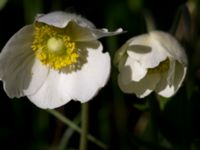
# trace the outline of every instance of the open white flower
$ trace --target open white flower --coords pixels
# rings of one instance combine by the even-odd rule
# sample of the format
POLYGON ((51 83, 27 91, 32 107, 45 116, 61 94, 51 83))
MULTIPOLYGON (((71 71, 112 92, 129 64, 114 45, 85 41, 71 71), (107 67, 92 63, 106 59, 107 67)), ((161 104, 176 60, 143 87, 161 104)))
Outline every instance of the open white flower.
POLYGON ((170 34, 159 31, 153 31, 148 34, 145 34, 134 37, 127 41, 117 52, 114 59, 114 63, 118 65, 119 72, 118 81, 119 86, 123 92, 128 93, 134 93, 137 97, 142 98, 148 95, 153 91, 164 97, 170 97, 174 95, 180 87, 185 77, 187 69, 187 57, 184 50, 174 37, 173 38, 170 34))
POLYGON ((119 29, 114 32, 109 32, 105 29, 96 29, 92 23, 84 18, 75 14, 68 13, 57 11, 59 12, 54 12, 44 15, 38 15, 33 24, 25 26, 12 36, 3 49, 0 55, 0 80, 3 80, 4 90, 10 98, 26 96, 36 105, 41 108, 55 108, 65 104, 73 99, 81 102, 85 102, 93 98, 97 94, 98 90, 106 84, 110 73, 110 57, 108 53, 102 53, 103 48, 98 38, 115 35, 121 33, 123 29, 119 29))

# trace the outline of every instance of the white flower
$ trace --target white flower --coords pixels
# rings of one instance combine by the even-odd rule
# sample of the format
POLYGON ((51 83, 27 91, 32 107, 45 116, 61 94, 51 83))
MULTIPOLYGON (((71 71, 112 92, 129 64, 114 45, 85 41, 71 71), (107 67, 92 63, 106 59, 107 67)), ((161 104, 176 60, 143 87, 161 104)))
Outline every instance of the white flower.
POLYGON ((148 95, 154 91, 158 94, 164 97, 170 97, 174 95, 180 87, 185 77, 187 69, 187 57, 184 50, 174 37, 173 38, 170 34, 159 31, 153 31, 148 34, 145 34, 134 37, 127 41, 117 52, 115 56, 114 61, 118 66, 119 71, 118 82, 119 86, 123 92, 128 93, 134 93, 137 97, 142 98, 148 95))
POLYGON ((26 96, 36 105, 41 108, 50 108, 52 109, 63 105, 73 99, 81 102, 85 102, 93 98, 97 94, 98 90, 104 86, 108 79, 110 71, 110 57, 108 53, 102 53, 103 48, 98 38, 115 35, 121 33, 123 29, 119 29, 114 32, 109 32, 105 29, 96 29, 94 25, 89 21, 79 15, 62 12, 53 12, 45 15, 38 15, 33 24, 25 26, 12 36, 3 49, 0 55, 0 78, 3 82, 4 90, 10 98, 26 96))

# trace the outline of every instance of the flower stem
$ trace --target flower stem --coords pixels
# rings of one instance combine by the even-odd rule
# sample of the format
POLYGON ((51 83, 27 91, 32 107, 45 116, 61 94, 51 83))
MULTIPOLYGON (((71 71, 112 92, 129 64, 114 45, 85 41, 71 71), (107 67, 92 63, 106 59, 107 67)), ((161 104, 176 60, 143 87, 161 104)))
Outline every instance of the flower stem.
POLYGON ((150 112, 150 118, 151 134, 151 139, 152 144, 156 144, 154 145, 158 146, 159 140, 159 134, 158 132, 159 126, 158 126, 160 118, 160 108, 157 98, 155 94, 151 94, 153 95, 150 95, 148 100, 150 112))
MULTIPOLYGON (((67 146, 69 141, 70 141, 71 136, 73 135, 74 131, 72 128, 68 127, 64 133, 62 138, 61 139, 59 146, 59 150, 66 150, 64 149, 68 147, 65 146, 67 146)), ((79 124, 80 122, 80 114, 76 115, 78 116, 72 121, 76 124, 79 124)))
POLYGON ((144 15, 146 23, 146 27, 148 32, 156 30, 156 28, 154 20, 151 14, 149 13, 151 12, 145 12, 145 17, 144 15))
MULTIPOLYGON (((47 111, 58 119, 71 128, 77 132, 81 134, 82 132, 82 130, 74 123, 66 117, 64 116, 59 112, 55 110, 51 109, 47 109, 47 111)), ((97 145, 103 149, 108 149, 107 146, 108 145, 106 145, 96 138, 90 134, 87 135, 88 140, 89 140, 97 145)))
POLYGON ((88 116, 88 112, 89 104, 87 103, 83 103, 82 105, 82 109, 81 114, 82 112, 81 117, 81 126, 82 126, 81 128, 82 130, 79 148, 79 150, 87 150, 87 142, 88 126, 88 121, 89 117, 88 116))

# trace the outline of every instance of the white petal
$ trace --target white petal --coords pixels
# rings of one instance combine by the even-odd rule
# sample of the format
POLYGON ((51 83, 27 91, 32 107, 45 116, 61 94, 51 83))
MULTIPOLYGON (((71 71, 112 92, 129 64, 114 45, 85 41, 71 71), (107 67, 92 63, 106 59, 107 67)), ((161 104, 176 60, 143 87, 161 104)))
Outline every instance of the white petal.
POLYGON ((29 80, 27 88, 24 89, 25 96, 26 95, 31 95, 38 91, 46 79, 48 75, 49 71, 49 68, 41 63, 36 57, 35 60, 31 68, 29 68, 29 72, 27 72, 27 76, 28 75, 30 76, 30 80, 29 80))
POLYGON ((108 53, 102 53, 102 46, 101 43, 97 49, 87 48, 88 52, 88 57, 87 61, 88 61, 79 71, 71 73, 72 74, 62 74, 62 79, 63 83, 67 83, 68 84, 63 84, 62 91, 63 94, 67 93, 70 94, 71 98, 75 100, 77 100, 81 102, 85 102, 93 98, 97 93, 107 82, 110 72, 110 68, 111 66, 110 61, 110 57, 108 53))
POLYGON ((129 75, 132 81, 137 81, 135 82, 142 80, 140 79, 144 78, 147 72, 147 69, 144 68, 140 65, 141 64, 133 59, 134 58, 128 57, 124 67, 123 70, 119 71, 122 73, 124 83, 125 84, 130 81, 129 77, 129 75))
POLYGON ((36 17, 36 21, 44 23, 50 25, 60 28, 63 28, 67 26, 70 21, 74 21, 75 22, 79 25, 83 27, 94 27, 94 26, 91 22, 84 18, 78 15, 70 13, 66 13, 61 11, 54 11, 56 12, 52 12, 47 14, 42 15, 38 15, 38 17, 36 17))
POLYGON ((90 28, 82 26, 81 26, 74 21, 73 20, 69 22, 66 28, 67 31, 66 31, 74 41, 78 42, 85 41, 91 41, 96 40, 102 37, 109 36, 117 35, 118 34, 122 33, 122 29, 118 29, 117 31, 112 32, 108 32, 108 31, 104 29, 100 30, 95 28, 91 28, 90 26, 90 28))
POLYGON ((143 79, 138 82, 131 81, 130 83, 125 85, 125 83, 124 85, 122 81, 121 72, 118 77, 118 80, 119 86, 123 92, 128 93, 132 93, 136 94, 137 97, 142 98, 143 98, 150 94, 155 88, 160 79, 160 75, 158 74, 147 74, 143 79))
POLYGON ((162 46, 157 41, 153 39, 147 34, 144 34, 133 38, 128 41, 129 43, 129 47, 127 48, 127 52, 129 56, 135 59, 140 63, 143 68, 153 68, 159 65, 159 63, 163 61, 167 58, 168 54, 162 46))
POLYGON ((15 97, 19 97, 24 96, 28 94, 36 92, 40 87, 43 83, 46 77, 47 73, 47 71, 42 71, 43 66, 38 64, 38 60, 35 59, 33 51, 31 49, 31 45, 33 38, 33 27, 32 25, 28 25, 19 30, 17 33, 12 36, 3 49, 0 55, 0 77, 4 84, 4 88, 8 96, 12 98, 15 97))
POLYGON ((72 39, 72 40, 77 42, 88 41, 95 40, 96 38, 92 31, 89 29, 91 28, 83 27, 79 25, 75 22, 74 21, 70 21, 68 24, 67 28, 66 28, 69 35, 72 39))
POLYGON ((160 95, 164 97, 170 97, 172 96, 177 92, 181 85, 185 77, 187 70, 187 68, 183 66, 183 65, 178 62, 177 61, 174 69, 175 70, 173 76, 173 83, 170 83, 168 82, 172 80, 168 80, 170 71, 169 73, 165 73, 161 76, 161 80, 157 87, 156 87, 155 91, 160 95))
POLYGON ((75 14, 62 12, 60 11, 55 11, 57 12, 52 12, 48 14, 44 15, 39 15, 36 19, 37 22, 41 22, 50 25, 60 28, 68 27, 67 28, 68 31, 67 31, 70 35, 71 38, 75 41, 87 41, 96 40, 102 37, 109 36, 111 36, 119 34, 123 32, 124 31, 120 28, 113 32, 108 32, 108 30, 106 29, 101 29, 103 30, 97 29, 96 29, 94 25, 91 22, 84 18, 80 16, 75 14))
POLYGON ((124 32, 122 28, 117 29, 116 31, 110 32, 106 29, 99 29, 91 28, 91 30, 93 33, 95 37, 95 39, 97 39, 108 36, 112 36, 120 34, 124 32))
POLYGON ((171 56, 172 57, 177 60, 181 63, 185 65, 187 65, 187 57, 183 47, 182 47, 174 37, 167 33, 160 31, 152 31, 154 32, 150 32, 150 36, 156 41, 160 43, 160 44, 171 56))
POLYGON ((182 83, 185 78, 187 71, 187 67, 182 64, 181 65, 178 61, 176 64, 175 76, 174 83, 174 84, 176 91, 179 89, 182 83))
POLYGON ((157 93, 162 96, 165 97, 172 97, 170 96, 174 95, 174 87, 173 85, 169 85, 167 81, 168 73, 166 73, 168 72, 164 73, 161 75, 161 79, 157 86, 155 90, 156 92, 157 93))
POLYGON ((169 71, 165 72, 161 74, 161 79, 157 86, 155 90, 158 94, 164 97, 170 97, 175 94, 174 88, 173 83, 174 85, 174 81, 175 71, 176 61, 172 59, 170 59, 170 64, 169 71))
POLYGON ((128 43, 126 43, 120 47, 116 52, 114 56, 114 60, 113 61, 114 65, 118 65, 117 66, 120 71, 121 69, 124 65, 128 55, 127 55, 126 51, 128 47, 128 43))
POLYGON ((174 58, 169 58, 169 63, 170 61, 169 65, 169 69, 167 73, 167 77, 165 79, 167 82, 167 84, 171 85, 169 86, 173 85, 174 81, 175 72, 176 68, 176 60, 172 59, 174 58))
POLYGON ((124 66, 120 71, 120 80, 121 78, 120 82, 124 85, 127 85, 128 84, 132 81, 131 78, 132 71, 130 67, 131 66, 124 66))
POLYGON ((65 96, 63 96, 60 90, 60 86, 61 88, 62 84, 66 84, 68 83, 63 83, 61 79, 60 73, 58 71, 50 70, 49 74, 41 88, 35 93, 27 96, 30 100, 32 102, 37 106, 44 109, 48 108, 52 109, 63 105, 71 100, 71 98, 66 92, 65 96))
MULTIPOLYGON (((32 66, 34 62, 34 58, 33 55, 21 55, 20 57, 16 58, 15 58, 14 62, 9 59, 7 61, 11 62, 10 63, 10 65, 7 64, 7 71, 3 72, 4 75, 3 75, 2 79, 4 87, 4 89, 8 96, 11 98, 17 97, 18 98, 24 96, 25 96, 24 89, 28 88, 29 82, 31 80, 31 76, 30 71, 32 66)), ((0 62, 5 62, 5 60, 1 59, 0 62)), ((0 68, 2 68, 1 66, 0 68)))
POLYGON ((39 107, 42 108, 55 108, 65 104, 71 100, 72 99, 77 100, 81 102, 85 102, 91 99, 96 95, 100 88, 102 88, 106 83, 108 79, 110 72, 110 57, 108 53, 103 54, 102 51, 102 47, 103 46, 99 45, 98 49, 94 49, 88 48, 88 56, 87 63, 83 65, 83 67, 78 71, 67 74, 62 72, 51 71, 46 81, 43 85, 38 92, 33 95, 28 96, 31 101, 39 107))

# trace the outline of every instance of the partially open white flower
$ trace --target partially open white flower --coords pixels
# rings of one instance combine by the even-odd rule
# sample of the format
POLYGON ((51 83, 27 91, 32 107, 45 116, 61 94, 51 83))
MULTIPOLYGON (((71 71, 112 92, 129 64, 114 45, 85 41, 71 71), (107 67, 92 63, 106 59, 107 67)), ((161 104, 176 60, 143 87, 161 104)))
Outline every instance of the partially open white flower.
POLYGON ((0 55, 0 80, 3 80, 4 90, 10 98, 26 96, 36 105, 41 108, 55 108, 65 104, 71 100, 77 100, 81 102, 85 102, 93 98, 97 94, 98 90, 106 84, 110 73, 110 57, 108 53, 102 53, 103 48, 98 38, 115 35, 121 33, 123 29, 119 29, 114 32, 109 32, 105 29, 96 29, 92 23, 84 18, 75 14, 60 12, 54 12, 44 15, 38 15, 33 24, 25 26, 12 36, 3 49, 0 55))
POLYGON ((119 86, 123 92, 128 93, 134 93, 137 97, 142 98, 148 95, 153 91, 164 97, 170 97, 174 95, 180 87, 185 77, 187 69, 187 57, 183 48, 177 41, 174 37, 167 33, 159 31, 153 31, 148 34, 145 34, 134 37, 127 41, 117 52, 114 59, 114 63, 118 65, 119 72, 118 81, 119 86))

